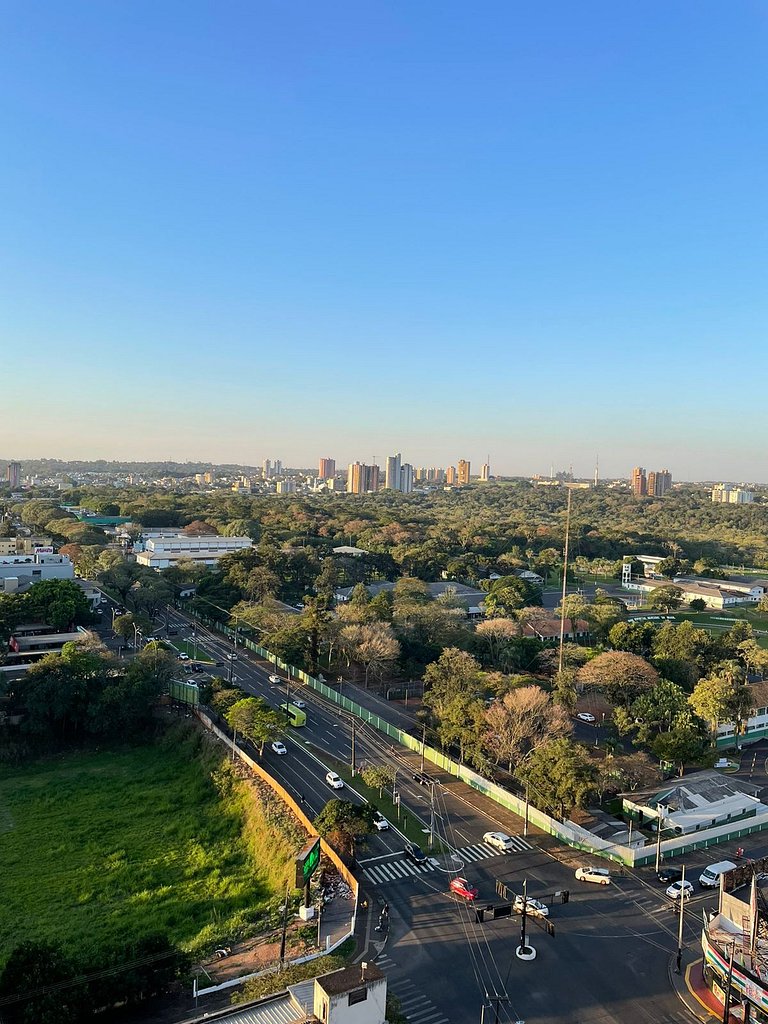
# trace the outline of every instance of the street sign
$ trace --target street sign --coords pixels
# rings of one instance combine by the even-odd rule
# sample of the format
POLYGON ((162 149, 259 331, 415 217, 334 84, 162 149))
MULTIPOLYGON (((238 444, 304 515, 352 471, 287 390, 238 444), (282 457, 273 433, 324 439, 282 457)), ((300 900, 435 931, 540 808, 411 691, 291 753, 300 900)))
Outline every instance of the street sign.
POLYGON ((308 843, 296 857, 296 888, 304 888, 309 882, 312 875, 319 865, 320 861, 320 838, 315 838, 308 843))

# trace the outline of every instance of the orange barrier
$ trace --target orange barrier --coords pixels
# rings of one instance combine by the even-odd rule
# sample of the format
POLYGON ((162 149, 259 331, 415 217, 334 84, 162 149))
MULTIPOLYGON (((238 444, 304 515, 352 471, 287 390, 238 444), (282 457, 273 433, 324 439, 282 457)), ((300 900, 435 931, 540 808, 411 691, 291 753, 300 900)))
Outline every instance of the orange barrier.
MULTIPOLYGON (((214 734, 231 749, 235 751, 240 758, 254 773, 262 781, 269 786, 291 811, 310 835, 318 836, 317 830, 295 799, 260 765, 245 752, 204 713, 195 707, 194 712, 205 728, 214 734)), ((356 903, 358 896, 358 881, 333 848, 321 837, 321 851, 333 864, 340 875, 352 890, 356 903)))

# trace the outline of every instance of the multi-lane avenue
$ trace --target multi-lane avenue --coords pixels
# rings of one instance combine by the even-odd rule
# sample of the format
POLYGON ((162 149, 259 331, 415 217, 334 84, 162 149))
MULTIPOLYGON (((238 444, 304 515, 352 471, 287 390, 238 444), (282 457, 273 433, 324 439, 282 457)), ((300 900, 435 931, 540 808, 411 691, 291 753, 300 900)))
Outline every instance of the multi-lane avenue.
MULTIPOLYGON (((199 648, 215 663, 209 668, 277 708, 290 695, 306 703, 307 725, 284 731, 288 754, 280 757, 267 747, 260 761, 314 815, 335 795, 361 801, 353 785, 333 791, 324 780, 330 765, 351 765, 354 721, 356 762, 387 763, 398 769, 397 786, 403 812, 418 820, 426 833, 433 827, 443 852, 421 866, 404 856, 404 838, 395 827, 370 837, 359 853, 358 874, 375 907, 387 904, 388 916, 382 931, 374 931, 377 915, 370 915, 369 936, 379 947, 379 961, 414 1024, 459 1024, 483 1019, 568 1024, 681 1024, 691 1016, 670 987, 668 971, 677 946, 677 913, 650 869, 620 875, 615 867, 611 885, 597 886, 575 880, 573 867, 590 859, 540 834, 524 835, 520 820, 427 763, 431 785, 420 785, 413 777, 421 767, 418 758, 294 680, 269 681, 275 667, 259 662, 242 648, 235 652, 231 643, 178 612, 169 613, 169 626, 181 640, 194 636, 199 648), (476 907, 501 903, 496 883, 503 883, 511 894, 521 893, 525 881, 529 896, 547 903, 555 935, 550 936, 531 918, 527 929, 538 956, 530 963, 514 955, 520 940, 520 915, 479 923, 473 907, 449 891, 449 881, 459 873, 480 890, 476 907), (485 832, 499 829, 514 837, 511 850, 502 854, 482 840, 485 832)), ((684 941, 693 948, 697 944, 703 912, 713 907, 717 895, 698 893, 684 911, 684 941)), ((705 851, 691 857, 687 865, 691 874, 713 858, 705 851)))

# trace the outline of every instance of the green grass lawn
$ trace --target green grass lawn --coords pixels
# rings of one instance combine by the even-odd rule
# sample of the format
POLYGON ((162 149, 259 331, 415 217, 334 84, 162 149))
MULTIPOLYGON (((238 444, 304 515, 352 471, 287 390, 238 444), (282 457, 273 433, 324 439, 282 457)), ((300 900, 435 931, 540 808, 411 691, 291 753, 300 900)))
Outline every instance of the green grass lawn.
POLYGON ((202 648, 198 643, 195 655, 195 646, 193 642, 172 637, 167 640, 168 645, 180 653, 186 653, 191 659, 196 658, 197 661, 209 663, 213 664, 213 660, 202 648))
POLYGON ((296 844, 265 823, 261 805, 251 800, 245 783, 231 779, 217 789, 211 773, 220 777, 225 760, 220 750, 202 743, 199 735, 184 722, 156 744, 91 753, 74 753, 21 768, 0 770, 0 857, 3 897, 0 901, 0 965, 21 940, 43 938, 61 942, 68 950, 119 944, 153 931, 163 931, 188 950, 201 950, 242 933, 283 889, 296 844))

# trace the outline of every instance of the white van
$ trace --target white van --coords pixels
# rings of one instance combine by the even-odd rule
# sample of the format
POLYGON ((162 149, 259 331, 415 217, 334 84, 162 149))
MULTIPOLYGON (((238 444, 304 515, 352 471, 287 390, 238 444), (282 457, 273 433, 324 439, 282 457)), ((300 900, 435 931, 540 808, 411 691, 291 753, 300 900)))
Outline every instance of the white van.
POLYGON ((712 888, 719 887, 720 883, 720 876, 725 873, 736 868, 738 866, 733 862, 726 860, 712 864, 705 868, 699 877, 699 884, 704 888, 712 888))

